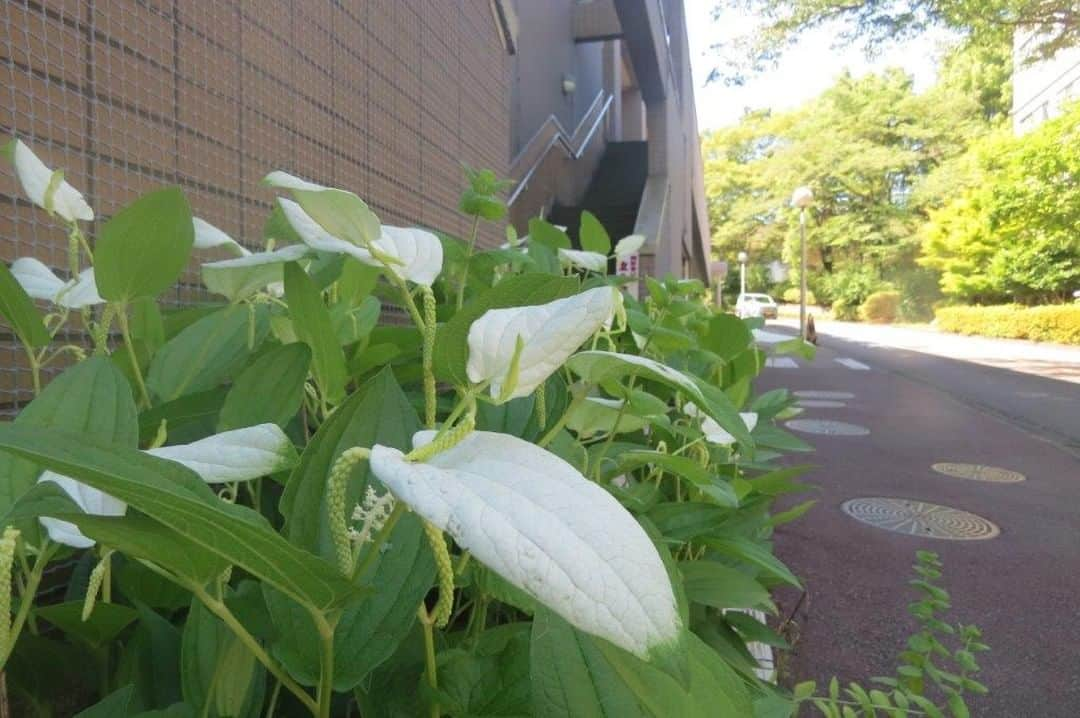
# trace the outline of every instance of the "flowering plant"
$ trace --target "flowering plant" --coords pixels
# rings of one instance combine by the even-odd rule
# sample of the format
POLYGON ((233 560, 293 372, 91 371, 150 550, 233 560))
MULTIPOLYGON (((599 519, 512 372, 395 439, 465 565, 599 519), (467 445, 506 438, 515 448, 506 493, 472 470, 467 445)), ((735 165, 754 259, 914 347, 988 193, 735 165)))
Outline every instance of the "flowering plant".
POLYGON ((471 238, 385 225, 357 195, 277 171, 266 176, 267 191, 279 193, 262 237, 240 242, 193 215, 182 192, 172 187, 143 196, 105 221, 91 239, 82 224, 94 215, 78 191, 16 140, 8 149, 28 197, 63 223, 69 242, 68 280, 28 257, 0 270, 0 311, 25 349, 37 394, 12 423, 0 424, 0 596, 13 611, 0 613, 0 660, 28 705, 50 700, 49 692, 21 679, 39 652, 51 650, 98 675, 96 683, 71 689, 87 715, 317 715, 414 716, 747 716, 791 699, 761 676, 747 642, 784 643, 749 611, 773 611, 769 588, 799 582, 770 552, 771 531, 812 504, 774 515, 775 497, 804 489, 776 459, 810 448, 773 422, 796 411, 786 390, 754 395, 753 381, 764 362, 753 324, 712 308, 699 281, 646 278, 643 300, 621 290, 626 279, 608 275, 609 258, 641 248, 639 234, 613 244, 595 217, 584 215, 576 249, 564 230, 535 219, 527 236, 491 250, 477 247, 477 227, 505 215, 494 174, 474 170, 460 207, 474 218, 471 238), (169 311, 157 302, 195 257, 215 302, 169 311), (47 565, 76 559, 63 602, 36 601, 47 565), (92 345, 51 347, 59 327, 81 324, 92 345), (41 369, 63 355, 79 360, 42 387, 41 369))

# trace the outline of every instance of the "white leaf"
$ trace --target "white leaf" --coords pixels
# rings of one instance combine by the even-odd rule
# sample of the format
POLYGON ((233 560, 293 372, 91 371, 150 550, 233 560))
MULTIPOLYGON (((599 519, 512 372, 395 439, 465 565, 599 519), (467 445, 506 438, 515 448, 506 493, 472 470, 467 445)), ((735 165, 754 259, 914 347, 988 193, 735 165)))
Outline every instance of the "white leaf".
MULTIPOLYGON (((725 446, 733 444, 737 441, 729 432, 724 429, 714 420, 708 416, 692 403, 688 402, 684 407, 684 413, 693 418, 699 418, 703 421, 701 427, 707 441, 714 444, 725 446)), ((748 432, 752 432, 758 421, 758 414, 754 412, 741 412, 739 415, 746 427, 748 432)))
POLYGON ((620 259, 638 252, 644 244, 646 240, 645 236, 641 234, 631 234, 619 240, 616 245, 614 251, 615 257, 620 259))
POLYGON ((31 298, 46 300, 69 309, 79 309, 83 307, 104 303, 97 290, 93 268, 84 269, 76 279, 65 282, 40 261, 33 258, 19 258, 11 266, 11 273, 31 298))
POLYGON ((55 213, 67 221, 83 220, 90 221, 94 219, 94 213, 80 193, 65 180, 61 181, 52 196, 52 208, 46 206, 46 195, 53 173, 33 152, 22 140, 14 140, 10 149, 16 173, 26 195, 35 204, 55 213))
POLYGON ((527 396, 542 382, 559 368, 578 347, 604 325, 615 311, 617 290, 601 286, 567 298, 540 305, 494 309, 486 312, 470 326, 468 337, 469 355, 467 365, 468 378, 475 383, 491 380, 491 395, 498 398, 509 373, 518 338, 523 340, 517 385, 508 398, 527 396))
POLYGON ((296 463, 297 455, 291 441, 276 424, 268 423, 221 433, 187 444, 149 449, 146 453, 177 462, 196 472, 209 484, 247 481, 291 468, 296 463))
POLYGON ((208 249, 221 246, 226 246, 237 255, 244 256, 251 253, 220 229, 200 218, 194 216, 193 220, 194 230, 194 249, 208 249))
MULTIPOLYGON (((579 628, 646 659, 678 642, 681 630, 674 594, 664 564, 651 540, 637 522, 607 491, 586 479, 568 463, 541 448, 511 435, 475 431, 454 447, 423 463, 409 463, 397 449, 377 445, 372 450, 371 467, 376 476, 400 499, 431 523, 451 534, 460 547, 470 551, 475 558, 579 628)), ((431 441, 435 432, 426 431, 413 437, 417 447, 431 441)))
MULTIPOLYGON (((85 513, 101 516, 124 516, 127 507, 125 503, 109 495, 66 476, 45 470, 37 482, 51 482, 60 486, 85 513)), ((49 517, 42 517, 38 520, 46 529, 52 541, 76 548, 87 548, 94 545, 95 541, 87 537, 72 523, 49 517)))
POLYGON ((606 256, 597 252, 559 248, 558 253, 560 260, 565 264, 596 272, 605 272, 608 260, 606 256))
POLYGON ((382 266, 372 256, 370 252, 366 249, 334 236, 329 233, 304 210, 297 202, 284 198, 277 198, 286 219, 307 246, 318 251, 339 254, 349 254, 365 264, 376 266, 382 266))
POLYGON ((64 282, 43 263, 35 258, 23 257, 15 260, 10 267, 11 274, 30 297, 41 300, 54 301, 57 294, 64 286, 64 282))
POLYGON ((292 190, 311 191, 322 191, 330 188, 305 180, 283 171, 278 170, 271 172, 263 178, 263 184, 268 186, 292 190))
POLYGON ((84 307, 105 303, 104 299, 99 295, 96 285, 96 281, 93 268, 88 268, 81 271, 76 280, 67 282, 57 294, 55 301, 58 305, 71 309, 80 309, 84 307))
MULTIPOLYGON (((379 252, 385 254, 399 262, 390 264, 389 271, 406 280, 429 287, 441 272, 443 261, 443 249, 441 241, 433 233, 414 228, 402 228, 383 225, 381 237, 373 243, 379 252)), ((374 258, 365 261, 369 264, 382 265, 374 258)))
POLYGON ((276 287, 283 279, 283 263, 300 260, 312 252, 305 244, 287 245, 271 252, 249 253, 241 257, 202 264, 202 281, 210 291, 226 296, 233 301, 237 301, 263 289, 275 295, 276 287))

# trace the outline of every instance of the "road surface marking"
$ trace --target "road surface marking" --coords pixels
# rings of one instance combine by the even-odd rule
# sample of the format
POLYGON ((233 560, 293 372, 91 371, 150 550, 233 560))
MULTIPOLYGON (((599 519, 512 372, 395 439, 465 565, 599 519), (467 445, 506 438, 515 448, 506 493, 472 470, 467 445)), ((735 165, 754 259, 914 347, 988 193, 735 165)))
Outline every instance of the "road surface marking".
POLYGON ((977 540, 996 538, 1000 533, 1000 529, 990 521, 980 516, 958 509, 920 501, 886 497, 853 498, 842 504, 842 510, 854 519, 881 529, 928 538, 955 540, 977 540))
POLYGON ((801 399, 797 402, 797 406, 805 408, 842 408, 846 406, 845 402, 829 400, 801 399))
POLYGON ((869 366, 854 359, 848 358, 836 358, 834 361, 843 365, 850 369, 862 371, 866 371, 871 370, 869 366))
POLYGON ((800 366, 790 357, 768 357, 765 362, 765 366, 768 367, 784 369, 795 369, 800 366))
POLYGON ((842 391, 808 390, 798 390, 794 392, 795 396, 813 399, 855 399, 855 394, 850 392, 842 391))
POLYGON ((931 468, 936 472, 951 477, 999 483, 1013 483, 1025 481, 1026 477, 1021 473, 998 467, 963 463, 945 463, 934 463, 931 468))
POLYGON ((835 436, 863 436, 871 434, 869 429, 858 425, 838 421, 803 419, 796 419, 785 422, 788 428, 805 433, 835 436))
POLYGON ((754 329, 753 334, 754 340, 760 343, 769 344, 779 343, 780 342, 795 338, 795 337, 765 330, 758 329, 754 329))

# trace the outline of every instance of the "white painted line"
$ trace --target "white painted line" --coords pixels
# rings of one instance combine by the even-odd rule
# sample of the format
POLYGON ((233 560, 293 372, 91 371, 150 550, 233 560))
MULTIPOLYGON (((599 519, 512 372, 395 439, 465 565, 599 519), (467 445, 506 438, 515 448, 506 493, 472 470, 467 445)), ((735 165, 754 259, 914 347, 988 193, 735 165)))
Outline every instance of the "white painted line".
POLYGON ((791 357, 768 357, 766 359, 765 366, 768 367, 784 369, 796 369, 800 367, 791 357))
POLYGON ((871 370, 869 366, 854 359, 848 358, 837 358, 834 360, 850 369, 862 371, 866 371, 871 370))
POLYGON ((759 343, 768 344, 778 343, 784 341, 795 338, 795 337, 779 333, 758 329, 754 329, 753 332, 754 339, 759 343))

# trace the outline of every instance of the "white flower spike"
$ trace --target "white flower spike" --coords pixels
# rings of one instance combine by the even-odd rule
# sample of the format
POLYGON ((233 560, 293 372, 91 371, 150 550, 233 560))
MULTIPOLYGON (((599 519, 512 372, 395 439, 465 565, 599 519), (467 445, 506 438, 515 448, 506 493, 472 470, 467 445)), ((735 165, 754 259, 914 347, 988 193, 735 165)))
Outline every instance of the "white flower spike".
MULTIPOLYGON (((693 418, 699 418, 703 421, 701 427, 707 441, 720 446, 728 446, 734 444, 736 440, 731 434, 724 429, 714 420, 708 416, 692 403, 688 402, 684 407, 685 414, 693 418)), ((742 412, 738 414, 749 432, 753 431, 758 421, 758 414, 754 412, 742 412)))
POLYGON ((71 222, 78 220, 90 221, 94 219, 94 213, 83 197, 81 193, 65 180, 61 180, 56 186, 51 188, 53 181, 54 171, 45 165, 26 144, 15 138, 4 149, 10 155, 17 176, 27 197, 35 204, 59 216, 66 221, 71 222))
POLYGON ((10 267, 11 274, 30 297, 45 300, 68 309, 76 309, 104 303, 97 290, 93 267, 84 269, 76 279, 65 282, 43 263, 34 258, 27 257, 15 260, 10 267))
POLYGON ((603 326, 612 316, 616 307, 618 290, 610 287, 600 287, 542 305, 494 309, 486 312, 470 326, 468 337, 469 352, 467 370, 468 379, 475 383, 490 381, 491 397, 500 397, 511 370, 513 357, 519 337, 523 344, 518 364, 517 383, 505 400, 529 395, 548 377, 557 370, 578 347, 603 326))
MULTIPOLYGON (((298 457, 291 441, 277 425, 268 423, 221 433, 187 444, 149 449, 147 453, 182 464, 196 473, 209 484, 246 481, 288 469, 296 464, 298 457)), ((46 470, 37 481, 42 482, 50 481, 60 486, 85 513, 103 516, 123 516, 126 512, 126 504, 118 499, 69 477, 46 470)), ((70 522, 42 516, 40 521, 53 541, 77 548, 87 548, 95 542, 84 535, 70 522)))
MULTIPOLYGON (((422 463, 409 463, 399 450, 377 445, 372 449, 371 468, 380 481, 421 516, 450 535, 476 559, 580 629, 606 639, 644 659, 663 654, 680 641, 681 627, 673 591, 663 563, 651 540, 637 522, 607 491, 586 479, 567 462, 536 445, 509 435, 477 430, 455 446, 422 463)), ((424 431, 413 437, 417 447, 430 443, 436 432, 424 431)))

